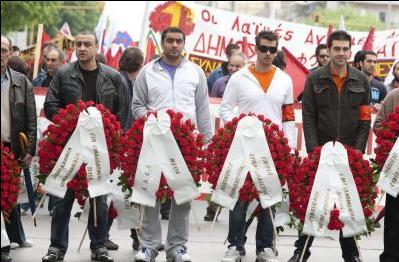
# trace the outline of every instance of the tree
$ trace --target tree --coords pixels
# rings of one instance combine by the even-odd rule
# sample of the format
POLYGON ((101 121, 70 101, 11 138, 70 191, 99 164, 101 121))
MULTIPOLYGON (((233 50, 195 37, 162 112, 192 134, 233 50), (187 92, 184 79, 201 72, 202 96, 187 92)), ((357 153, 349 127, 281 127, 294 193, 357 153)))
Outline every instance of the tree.
POLYGON ((351 31, 368 31, 370 28, 370 26, 375 26, 377 30, 381 30, 386 29, 386 25, 379 20, 377 16, 371 13, 365 12, 361 12, 357 9, 352 6, 348 5, 349 6, 342 6, 336 9, 327 9, 319 7, 315 9, 309 17, 303 19, 301 22, 306 24, 322 26, 323 27, 328 27, 329 23, 333 25, 334 29, 338 29, 341 15, 344 17, 346 30, 351 31), (318 17, 317 23, 315 18, 318 17))
POLYGON ((41 23, 46 24, 51 24, 55 20, 58 15, 57 8, 60 4, 60 2, 54 1, 47 2, 41 1, 1 1, 1 31, 3 35, 11 31, 23 30, 25 26, 29 26, 33 24, 37 24, 41 23))
POLYGON ((68 23, 70 27, 72 35, 75 35, 80 32, 85 31, 94 31, 94 29, 97 24, 101 14, 100 4, 99 1, 60 1, 59 9, 57 12, 57 16, 54 22, 50 24, 45 24, 46 32, 53 36, 57 34, 65 21, 68 23))
POLYGON ((54 36, 58 33, 64 22, 68 22, 73 35, 83 31, 93 31, 98 21, 101 14, 101 7, 99 1, 50 1, 46 2, 42 1, 1 1, 1 30, 3 34, 13 31, 23 30, 25 26, 35 25, 35 28, 40 23, 44 24, 44 29, 49 35, 54 36))

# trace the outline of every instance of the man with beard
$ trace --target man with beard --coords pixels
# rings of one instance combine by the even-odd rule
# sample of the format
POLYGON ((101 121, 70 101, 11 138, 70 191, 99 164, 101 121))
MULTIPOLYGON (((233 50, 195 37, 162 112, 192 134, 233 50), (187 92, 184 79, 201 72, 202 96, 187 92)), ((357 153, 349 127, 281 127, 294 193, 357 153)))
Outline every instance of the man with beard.
MULTIPOLYGON (((349 66, 347 62, 351 55, 351 37, 346 31, 335 31, 329 37, 327 41, 328 51, 330 58, 329 64, 311 73, 308 77, 304 89, 302 113, 303 125, 306 147, 308 153, 312 152, 316 147, 321 146, 330 141, 337 141, 354 148, 360 152, 364 152, 366 146, 370 128, 371 120, 370 95, 369 81, 360 71, 349 66)), ((341 246, 342 256, 345 262, 361 262, 354 237, 343 237, 342 231, 339 232, 339 241, 341 246)), ((296 250, 288 262, 299 262, 301 257, 302 252, 304 252, 304 257, 303 261, 306 262, 310 256, 309 248, 311 247, 314 237, 299 232, 299 238, 295 243, 296 250)))
POLYGON ((359 67, 360 65, 361 70, 366 76, 370 83, 370 87, 371 95, 370 101, 371 105, 375 107, 378 110, 387 93, 386 87, 381 82, 376 79, 373 75, 375 73, 375 69, 377 60, 377 56, 375 52, 371 51, 365 51, 359 62, 359 67))
MULTIPOLYGON (((178 27, 169 27, 162 32, 161 39, 161 46, 164 54, 159 58, 145 65, 140 71, 134 84, 132 108, 134 118, 136 119, 147 114, 147 112, 169 109, 182 113, 185 119, 189 119, 197 125, 199 131, 204 137, 205 143, 209 143, 212 135, 211 131, 210 112, 208 98, 208 92, 205 74, 200 67, 182 57, 185 41, 185 33, 178 27)), ((177 205, 174 197, 172 200, 168 231, 165 248, 167 260, 172 262, 191 261, 186 245, 189 233, 189 215, 191 207, 190 201, 177 205)), ((160 208, 160 201, 157 201, 155 207, 144 206, 144 216, 140 238, 140 248, 135 257, 135 261, 148 262, 153 262, 158 254, 157 249, 161 246, 162 234, 159 216, 160 208)))
MULTIPOLYGON (((125 99, 123 95, 121 75, 113 69, 96 61, 96 55, 98 47, 98 42, 94 34, 88 33, 77 34, 75 41, 75 46, 78 60, 63 66, 59 69, 51 82, 44 104, 44 112, 49 121, 57 114, 60 109, 64 108, 69 104, 76 104, 78 100, 91 101, 102 104, 114 114, 120 122, 124 122, 125 99)), ((63 260, 68 247, 68 230, 71 211, 75 198, 75 193, 73 189, 68 189, 63 199, 59 198, 55 199, 51 225, 51 243, 47 253, 42 259, 43 262, 54 262, 63 260)), ((107 262, 112 262, 113 258, 109 256, 104 243, 107 238, 107 231, 106 227, 107 221, 108 207, 106 201, 106 196, 96 197, 97 220, 97 226, 94 226, 94 222, 93 199, 90 199, 90 207, 88 225, 88 231, 90 239, 91 259, 96 261, 107 262)))

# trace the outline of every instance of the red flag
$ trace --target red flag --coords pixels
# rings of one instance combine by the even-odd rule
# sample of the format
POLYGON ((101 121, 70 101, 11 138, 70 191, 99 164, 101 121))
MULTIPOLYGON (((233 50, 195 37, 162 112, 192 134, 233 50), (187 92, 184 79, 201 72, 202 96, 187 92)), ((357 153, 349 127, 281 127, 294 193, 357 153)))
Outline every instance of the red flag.
POLYGON ((291 53, 285 47, 281 47, 284 54, 286 62, 286 68, 285 72, 292 78, 293 86, 294 101, 297 99, 298 95, 302 93, 306 80, 308 73, 309 75, 309 70, 295 58, 295 56, 291 53))
POLYGON ((333 32, 333 25, 331 24, 329 24, 327 34, 326 43, 328 38, 333 32))
POLYGON ((365 42, 362 48, 363 51, 372 51, 373 49, 373 45, 374 37, 375 27, 371 27, 369 33, 365 42))
POLYGON ((148 37, 147 40, 147 44, 145 58, 145 64, 146 64, 152 60, 156 53, 156 47, 152 38, 150 37, 148 37))
POLYGON ((50 36, 46 33, 44 29, 43 28, 42 39, 42 46, 46 43, 51 41, 50 36))
POLYGON ((113 57, 111 53, 111 48, 109 49, 108 50, 105 56, 107 63, 107 65, 117 70, 119 69, 119 61, 121 54, 122 56, 123 50, 122 52, 122 47, 119 47, 118 51, 117 52, 113 57))
POLYGON ((249 49, 248 40, 246 36, 243 37, 242 46, 242 51, 248 58, 249 56, 249 49))

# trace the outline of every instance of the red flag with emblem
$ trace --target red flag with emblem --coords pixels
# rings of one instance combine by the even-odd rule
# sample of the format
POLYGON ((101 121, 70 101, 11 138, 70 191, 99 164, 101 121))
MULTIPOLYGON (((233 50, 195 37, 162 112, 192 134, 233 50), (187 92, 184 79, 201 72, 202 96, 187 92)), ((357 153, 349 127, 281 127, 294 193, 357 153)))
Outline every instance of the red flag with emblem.
POLYGON ((286 68, 285 72, 291 77, 293 84, 293 89, 294 101, 297 99, 298 95, 302 93, 306 80, 308 73, 309 75, 309 70, 302 64, 298 61, 292 53, 288 51, 288 49, 282 46, 282 50, 284 54, 286 62, 286 68))

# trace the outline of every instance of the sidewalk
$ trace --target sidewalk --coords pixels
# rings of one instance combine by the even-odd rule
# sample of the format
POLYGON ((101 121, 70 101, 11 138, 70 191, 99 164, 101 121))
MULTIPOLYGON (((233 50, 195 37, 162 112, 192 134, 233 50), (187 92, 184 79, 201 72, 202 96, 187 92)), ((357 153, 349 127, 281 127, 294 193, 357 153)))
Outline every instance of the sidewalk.
MULTIPOLYGON (((206 208, 206 202, 202 201, 193 201, 193 209, 199 221, 201 231, 198 231, 192 211, 190 220, 191 226, 188 247, 188 251, 192 257, 192 261, 199 262, 217 262, 222 258, 227 248, 223 243, 227 236, 228 226, 228 212, 225 208, 221 214, 211 237, 209 235, 211 222, 205 222, 203 218, 206 208)), ((34 247, 28 248, 11 250, 11 255, 14 262, 32 262, 41 261, 41 257, 45 255, 49 245, 51 218, 48 214, 47 209, 47 203, 45 207, 40 210, 37 219, 38 226, 35 228, 30 216, 23 216, 22 218, 26 236, 34 242, 34 247)), ((311 251, 312 255, 308 262, 341 262, 341 252, 338 239, 338 232, 333 232, 327 237, 319 238, 314 241, 311 251)), ((90 261, 89 239, 87 237, 79 254, 77 252, 78 246, 85 228, 84 224, 72 218, 70 224, 69 239, 70 239, 68 252, 65 257, 65 261, 72 262, 90 261)), ((132 242, 129 236, 130 234, 129 230, 117 231, 116 221, 111 230, 111 239, 119 245, 119 250, 110 252, 116 262, 132 262, 134 254, 131 246, 132 242)), ((365 238, 359 241, 360 248, 365 262, 378 262, 383 246, 383 222, 382 227, 373 233, 371 237, 365 238)), ((286 262, 291 256, 294 250, 294 243, 297 235, 296 231, 287 228, 277 239, 277 248, 279 252, 278 258, 282 262, 286 262)), ((246 247, 247 255, 242 258, 242 262, 250 261, 254 262, 256 258, 255 253, 255 241, 256 219, 248 230, 248 239, 246 247)), ((163 240, 166 236, 167 221, 162 221, 163 233, 163 240)), ((161 262, 166 261, 164 252, 161 252, 156 261, 161 262)))

